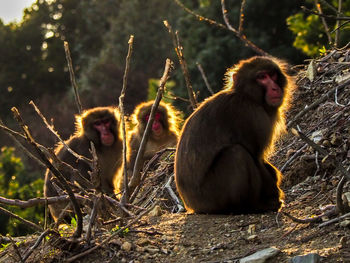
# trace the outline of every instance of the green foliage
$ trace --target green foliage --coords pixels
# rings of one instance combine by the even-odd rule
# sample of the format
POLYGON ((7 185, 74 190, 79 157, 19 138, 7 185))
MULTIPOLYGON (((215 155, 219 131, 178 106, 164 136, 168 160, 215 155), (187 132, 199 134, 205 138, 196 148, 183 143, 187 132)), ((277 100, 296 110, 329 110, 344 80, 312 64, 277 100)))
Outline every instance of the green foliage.
POLYGON ((295 15, 290 17, 289 17, 287 21, 289 28, 296 36, 294 43, 293 42, 294 46, 302 50, 306 54, 310 56, 316 56, 320 53, 318 51, 322 43, 327 43, 327 38, 323 31, 322 25, 319 20, 319 17, 315 15, 310 15, 305 19, 303 14, 299 13, 295 15))
MULTIPOLYGON (((120 235, 118 236, 124 237, 128 234, 130 230, 128 229, 130 228, 126 228, 118 234, 120 235)), ((120 226, 117 225, 117 226, 112 229, 111 232, 112 233, 119 231, 121 229, 120 226)))
MULTIPOLYGON (((331 48, 334 43, 336 34, 334 29, 336 29, 336 19, 325 19, 329 29, 332 40, 330 44, 326 33, 325 28, 319 16, 311 14, 306 16, 305 13, 300 11, 296 14, 290 16, 287 20, 288 28, 294 33, 295 37, 293 45, 309 56, 314 57, 319 56, 325 46, 326 49, 331 48)), ((339 31, 339 37, 340 35, 338 46, 342 46, 348 43, 350 35, 350 26, 345 24, 339 31)), ((335 10, 338 8, 338 0, 333 0, 327 5, 320 1, 323 13, 329 15, 336 16, 335 10)), ((342 16, 350 16, 350 1, 343 1, 342 6, 343 13, 342 16)), ((307 8, 315 10, 313 3, 315 1, 307 0, 306 2, 307 8)))
MULTIPOLYGON (((160 81, 161 80, 152 78, 148 80, 149 85, 148 88, 148 95, 147 100, 153 100, 155 99, 159 88, 160 81)), ((176 83, 173 81, 167 81, 164 91, 162 100, 167 103, 172 103, 172 99, 171 99, 174 95, 172 91, 176 83)))
MULTIPOLYGON (((43 188, 43 179, 38 178, 28 183, 25 179, 27 172, 20 158, 16 157, 14 153, 14 148, 2 147, 0 155, 0 196, 7 198, 14 199, 27 200, 33 198, 42 196, 43 188)), ((32 230, 18 221, 2 215, 0 218, 0 234, 23 235, 31 232, 32 230)), ((34 222, 40 222, 43 218, 43 207, 34 207, 23 209, 16 207, 7 207, 5 208, 24 218, 34 222)))

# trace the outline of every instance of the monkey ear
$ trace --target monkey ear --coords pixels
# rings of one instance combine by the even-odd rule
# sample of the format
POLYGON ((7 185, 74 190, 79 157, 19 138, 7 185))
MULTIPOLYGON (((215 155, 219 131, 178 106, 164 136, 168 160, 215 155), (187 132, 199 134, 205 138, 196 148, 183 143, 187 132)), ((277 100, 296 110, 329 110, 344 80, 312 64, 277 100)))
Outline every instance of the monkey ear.
POLYGON ((237 74, 235 72, 232 76, 232 81, 235 82, 237 78, 237 74))

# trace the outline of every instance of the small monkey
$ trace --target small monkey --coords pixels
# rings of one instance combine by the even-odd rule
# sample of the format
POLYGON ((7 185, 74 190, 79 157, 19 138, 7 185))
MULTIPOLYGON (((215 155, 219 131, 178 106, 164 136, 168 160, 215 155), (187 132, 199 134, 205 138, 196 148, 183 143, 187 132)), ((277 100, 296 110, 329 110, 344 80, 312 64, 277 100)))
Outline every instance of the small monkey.
POLYGON ((175 178, 178 191, 188 211, 198 213, 259 213, 267 211, 278 211, 282 204, 284 195, 280 187, 282 175, 267 159, 272 150, 275 141, 285 126, 285 112, 288 107, 294 85, 291 77, 286 74, 286 65, 274 58, 266 57, 254 57, 241 62, 227 71, 226 88, 204 101, 196 111, 187 119, 181 132, 175 158, 175 178))
MULTIPOLYGON (((144 154, 141 160, 142 165, 149 160, 159 151, 165 148, 176 146, 179 132, 178 124, 179 122, 179 112, 169 104, 161 101, 155 114, 151 132, 147 142, 144 154)), ((138 105, 131 116, 131 124, 134 128, 128 133, 127 146, 127 155, 128 177, 131 177, 134 167, 136 158, 139 148, 149 117, 154 100, 145 102, 138 105)), ((119 189, 122 190, 122 178, 120 178, 119 189)))
MULTIPOLYGON (((81 155, 91 159, 90 146, 90 142, 94 143, 98 160, 99 172, 101 185, 100 186, 102 191, 108 194, 113 194, 115 187, 115 179, 119 170, 122 166, 122 142, 120 134, 120 119, 118 109, 113 107, 97 107, 85 111, 80 115, 76 116, 76 132, 65 142, 72 150, 81 155)), ((78 160, 60 143, 55 150, 55 152, 59 159, 77 169, 83 177, 90 180, 89 172, 91 168, 89 164, 81 160, 78 160)), ((52 183, 53 176, 48 169, 45 176, 44 193, 45 197, 55 196, 59 195, 52 183)), ((68 203, 49 205, 51 214, 55 221, 56 221, 61 211, 68 203)), ((73 178, 68 178, 69 175, 65 174, 64 175, 68 181, 73 182, 73 178)))

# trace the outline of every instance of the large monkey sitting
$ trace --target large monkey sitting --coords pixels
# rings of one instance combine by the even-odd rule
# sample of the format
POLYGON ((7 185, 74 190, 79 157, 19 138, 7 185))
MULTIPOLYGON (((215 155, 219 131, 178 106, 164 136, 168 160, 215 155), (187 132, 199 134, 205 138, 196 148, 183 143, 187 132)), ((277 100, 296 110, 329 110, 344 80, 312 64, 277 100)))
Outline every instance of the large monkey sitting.
MULTIPOLYGON (((90 142, 92 141, 96 149, 96 153, 98 158, 98 164, 100 171, 101 190, 106 193, 110 194, 114 192, 115 184, 114 180, 122 165, 122 142, 119 129, 120 118, 118 109, 113 107, 97 107, 85 111, 80 115, 76 116, 76 131, 65 143, 75 152, 92 160, 90 149, 90 142)), ((55 152, 59 159, 77 169, 78 169, 82 176, 89 180, 91 179, 88 171, 92 171, 90 165, 83 161, 76 158, 60 143, 55 150, 55 152)), ((44 193, 45 197, 50 197, 59 195, 52 182, 53 177, 52 173, 48 170, 45 176, 44 193)), ((68 203, 49 205, 51 214, 56 222, 60 213, 68 203)), ((73 178, 68 178, 69 175, 63 174, 67 180, 73 182, 73 178)))
POLYGON ((255 57, 243 61, 228 70, 225 89, 209 98, 189 117, 184 126, 177 147, 175 162, 175 178, 178 191, 188 211, 198 213, 256 213, 268 211, 278 211, 282 204, 284 195, 280 188, 281 174, 276 168, 267 161, 268 154, 272 152, 274 142, 280 133, 285 127, 285 112, 289 103, 294 85, 292 80, 286 73, 286 65, 274 58, 264 57, 255 57))

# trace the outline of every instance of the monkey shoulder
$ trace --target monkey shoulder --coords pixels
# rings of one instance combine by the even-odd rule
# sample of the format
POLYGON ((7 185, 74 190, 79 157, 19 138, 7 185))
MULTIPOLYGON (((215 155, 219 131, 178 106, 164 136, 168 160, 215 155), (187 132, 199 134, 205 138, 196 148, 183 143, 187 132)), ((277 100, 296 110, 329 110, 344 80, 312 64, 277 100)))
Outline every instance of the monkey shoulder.
MULTIPOLYGON (((70 137, 65 143, 69 148, 75 152, 80 155, 84 155, 85 156, 89 154, 89 143, 87 139, 83 137, 73 136, 70 137)), ((56 154, 61 158, 68 158, 71 154, 67 149, 62 143, 59 143, 56 149, 56 154)))

